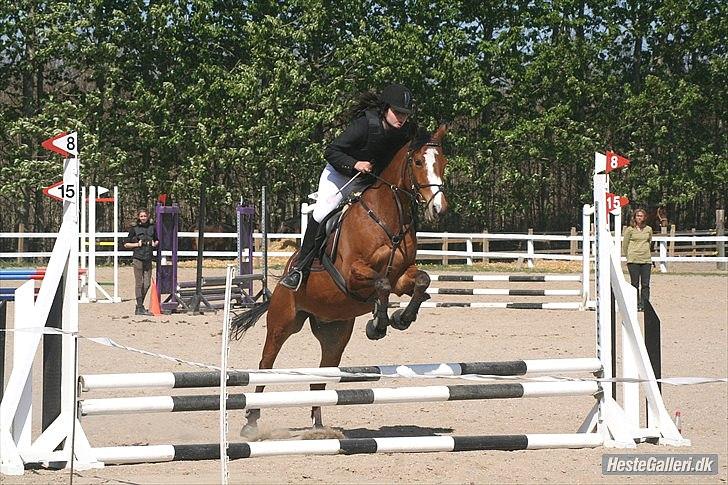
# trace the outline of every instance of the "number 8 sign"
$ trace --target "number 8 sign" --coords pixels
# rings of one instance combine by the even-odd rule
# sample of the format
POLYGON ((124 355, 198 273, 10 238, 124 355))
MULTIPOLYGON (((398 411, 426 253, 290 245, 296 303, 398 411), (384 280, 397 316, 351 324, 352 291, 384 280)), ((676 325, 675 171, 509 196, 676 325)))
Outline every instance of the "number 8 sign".
POLYGON ((77 132, 66 133, 65 132, 42 142, 42 146, 47 149, 56 153, 57 153, 66 158, 77 157, 78 155, 78 147, 77 132))
POLYGON ((607 164, 605 173, 609 173, 612 171, 629 165, 630 161, 626 158, 616 153, 611 151, 607 151, 606 154, 607 164))

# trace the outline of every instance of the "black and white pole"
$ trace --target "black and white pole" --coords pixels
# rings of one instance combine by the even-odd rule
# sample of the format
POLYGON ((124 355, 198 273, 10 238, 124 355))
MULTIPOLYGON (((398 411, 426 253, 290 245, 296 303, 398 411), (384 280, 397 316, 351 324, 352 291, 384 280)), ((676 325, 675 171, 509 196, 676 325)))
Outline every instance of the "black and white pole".
MULTIPOLYGON (((592 448, 602 446, 603 440, 598 434, 538 434, 471 436, 424 436, 400 437, 343 439, 291 440, 268 441, 230 444, 229 451, 231 459, 237 459, 270 456, 311 455, 344 455, 386 453, 454 452, 486 450, 502 450, 506 451, 569 448, 592 448)), ((190 445, 162 445, 95 448, 99 460, 107 464, 124 464, 154 462, 202 460, 218 459, 218 444, 194 444, 190 445)))
MULTIPOLYGON (((596 381, 565 381, 561 382, 529 382, 519 383, 385 388, 272 392, 262 393, 243 393, 230 395, 227 400, 226 407, 234 410, 313 406, 337 406, 474 400, 535 398, 540 397, 598 395, 601 389, 596 381)), ((158 396, 88 399, 79 402, 79 408, 82 416, 172 412, 213 411, 220 408, 220 394, 213 395, 158 396)))

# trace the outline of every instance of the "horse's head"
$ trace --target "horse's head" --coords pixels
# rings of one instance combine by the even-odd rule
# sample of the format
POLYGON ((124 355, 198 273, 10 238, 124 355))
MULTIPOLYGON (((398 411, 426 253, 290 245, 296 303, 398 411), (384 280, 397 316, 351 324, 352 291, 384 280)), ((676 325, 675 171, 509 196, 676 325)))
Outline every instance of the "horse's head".
POLYGON ((447 126, 443 124, 432 135, 418 136, 411 143, 407 159, 407 164, 409 175, 408 187, 416 196, 418 203, 425 205, 425 216, 428 221, 432 221, 447 211, 447 201, 443 189, 443 182, 444 172, 447 160, 443 153, 442 142, 447 130, 447 126))

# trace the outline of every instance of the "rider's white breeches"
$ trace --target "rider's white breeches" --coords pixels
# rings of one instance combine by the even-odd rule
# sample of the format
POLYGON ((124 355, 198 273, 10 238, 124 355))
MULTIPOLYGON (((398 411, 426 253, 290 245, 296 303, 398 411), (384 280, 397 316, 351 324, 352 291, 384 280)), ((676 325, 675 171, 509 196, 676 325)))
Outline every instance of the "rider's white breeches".
MULTIPOLYGON (((322 173, 319 182, 317 200, 313 212, 313 217, 316 222, 320 222, 334 209, 339 205, 342 200, 355 190, 361 190, 362 186, 354 181, 341 191, 339 190, 351 180, 351 178, 338 172, 328 163, 322 173)), ((357 180, 363 178, 360 175, 357 180)))

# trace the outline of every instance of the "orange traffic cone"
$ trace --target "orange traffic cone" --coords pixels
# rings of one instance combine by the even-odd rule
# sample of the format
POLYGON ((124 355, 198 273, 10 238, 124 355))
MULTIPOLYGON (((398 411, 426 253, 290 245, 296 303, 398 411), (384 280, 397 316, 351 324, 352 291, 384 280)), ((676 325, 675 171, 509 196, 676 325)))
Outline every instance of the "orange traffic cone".
POLYGON ((150 292, 151 293, 150 298, 150 311, 154 316, 158 316, 162 314, 160 305, 160 301, 159 294, 157 289, 156 282, 152 278, 150 292))

